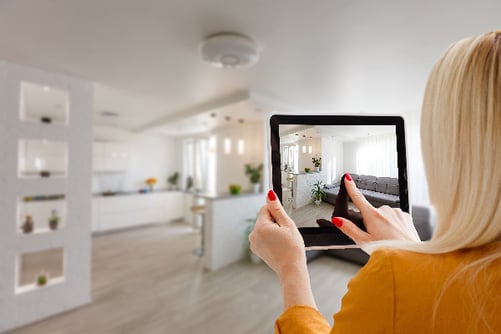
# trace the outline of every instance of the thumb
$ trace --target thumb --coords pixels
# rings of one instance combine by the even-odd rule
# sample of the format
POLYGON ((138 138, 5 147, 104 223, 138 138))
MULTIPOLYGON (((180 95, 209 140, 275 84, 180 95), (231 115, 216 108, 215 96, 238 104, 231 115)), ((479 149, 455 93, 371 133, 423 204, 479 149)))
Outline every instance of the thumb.
POLYGON ((351 221, 345 218, 341 217, 332 217, 332 223, 340 230, 346 235, 352 239, 357 245, 369 242, 371 239, 370 234, 369 234, 361 229, 351 221))
POLYGON ((269 190, 268 194, 267 195, 267 200, 268 210, 270 214, 276 223, 280 226, 286 225, 290 223, 290 219, 284 209, 277 197, 275 192, 273 190, 269 190))

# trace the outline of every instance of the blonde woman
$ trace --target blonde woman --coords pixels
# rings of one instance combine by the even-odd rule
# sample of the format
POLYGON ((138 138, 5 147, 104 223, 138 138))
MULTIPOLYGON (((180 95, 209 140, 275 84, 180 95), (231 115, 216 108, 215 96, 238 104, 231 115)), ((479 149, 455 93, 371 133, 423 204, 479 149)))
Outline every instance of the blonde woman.
POLYGON ((262 209, 254 230, 250 236, 251 249, 277 273, 281 283, 285 311, 276 321, 274 333, 501 333, 501 30, 465 39, 452 45, 436 64, 429 77, 423 103, 421 129, 422 147, 430 198, 437 215, 437 227, 431 241, 420 242, 409 215, 397 209, 372 207, 358 190, 348 174, 344 183, 354 203, 361 210, 368 232, 361 231, 351 222, 343 218, 333 217, 333 223, 356 242, 376 249, 368 262, 350 282, 340 310, 334 317, 333 329, 318 311, 312 294, 307 270, 303 240, 295 225, 284 211, 272 190, 268 194, 268 202, 262 209))

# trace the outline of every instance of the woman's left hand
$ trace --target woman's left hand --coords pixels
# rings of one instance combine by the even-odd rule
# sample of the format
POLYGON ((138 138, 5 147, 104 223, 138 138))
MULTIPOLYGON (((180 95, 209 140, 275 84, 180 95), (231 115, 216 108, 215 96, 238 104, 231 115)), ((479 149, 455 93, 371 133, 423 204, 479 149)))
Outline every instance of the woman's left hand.
POLYGON ((278 201, 274 192, 271 189, 267 198, 267 204, 261 208, 257 221, 253 230, 249 237, 252 252, 264 260, 281 278, 285 276, 289 273, 306 270, 306 261, 304 241, 296 225, 286 213, 279 200, 278 201))

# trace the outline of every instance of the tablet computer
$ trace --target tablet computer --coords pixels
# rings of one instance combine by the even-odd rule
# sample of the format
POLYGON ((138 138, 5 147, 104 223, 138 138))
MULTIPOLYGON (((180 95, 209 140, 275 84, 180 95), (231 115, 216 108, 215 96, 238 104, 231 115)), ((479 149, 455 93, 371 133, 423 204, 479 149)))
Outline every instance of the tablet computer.
POLYGON ((307 249, 320 249, 353 248, 358 246, 330 222, 333 216, 342 216, 348 218, 364 229, 363 221, 359 211, 349 198, 342 182, 345 173, 349 173, 359 189, 373 206, 378 207, 386 205, 409 212, 406 151, 404 121, 400 116, 341 116, 319 115, 273 115, 270 120, 271 160, 273 188, 288 214, 296 224, 303 237, 307 249))

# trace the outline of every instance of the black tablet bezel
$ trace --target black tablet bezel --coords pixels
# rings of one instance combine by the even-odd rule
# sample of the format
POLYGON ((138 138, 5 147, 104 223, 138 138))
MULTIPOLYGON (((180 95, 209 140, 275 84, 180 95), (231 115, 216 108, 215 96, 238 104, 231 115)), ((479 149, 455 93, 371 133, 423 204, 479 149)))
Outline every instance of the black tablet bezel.
MULTIPOLYGON (((279 125, 319 125, 323 126, 336 125, 359 125, 363 126, 378 125, 386 125, 395 126, 396 131, 397 149, 397 162, 400 200, 400 208, 402 211, 409 212, 409 205, 406 150, 404 119, 399 116, 380 116, 316 115, 287 115, 280 114, 271 116, 270 123, 271 160, 272 170, 272 181, 273 189, 281 202, 282 200, 281 165, 279 125)), ((355 243, 335 227, 330 228, 326 227, 304 227, 299 229, 305 242, 305 247, 328 246, 337 246, 352 245, 355 243)))

